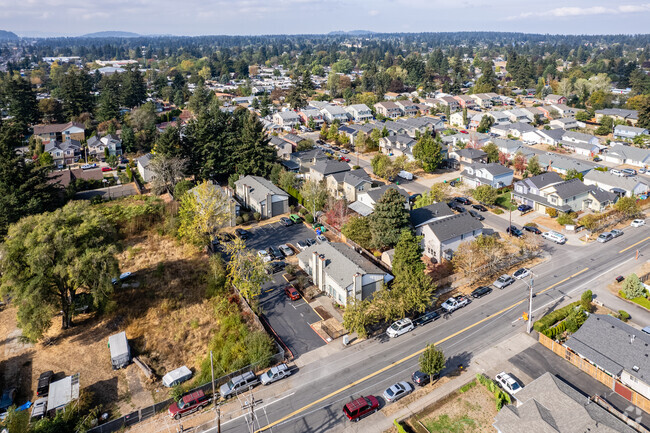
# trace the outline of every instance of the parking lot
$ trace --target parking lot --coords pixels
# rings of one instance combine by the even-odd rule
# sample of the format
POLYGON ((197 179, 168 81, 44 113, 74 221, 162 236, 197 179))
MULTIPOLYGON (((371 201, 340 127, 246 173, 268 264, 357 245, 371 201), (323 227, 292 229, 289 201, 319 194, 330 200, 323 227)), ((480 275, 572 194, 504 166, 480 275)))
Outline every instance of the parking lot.
MULTIPOLYGON (((292 353, 296 357, 326 344, 324 340, 311 328, 310 324, 320 321, 321 319, 303 298, 293 301, 288 297, 283 288, 288 285, 280 272, 273 275, 272 281, 263 286, 260 298, 260 305, 263 311, 263 317, 286 346, 292 353)), ((286 227, 279 222, 275 222, 249 230, 251 235, 247 242, 248 247, 257 250, 265 249, 271 246, 275 247, 287 243, 295 246, 298 241, 315 238, 315 232, 303 223, 286 227)))

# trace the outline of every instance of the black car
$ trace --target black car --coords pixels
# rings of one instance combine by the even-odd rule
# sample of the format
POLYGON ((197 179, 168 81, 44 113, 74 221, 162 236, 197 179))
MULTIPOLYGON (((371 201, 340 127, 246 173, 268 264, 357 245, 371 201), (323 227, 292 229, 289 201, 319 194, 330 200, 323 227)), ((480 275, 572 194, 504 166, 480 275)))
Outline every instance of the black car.
MULTIPOLYGON (((412 375, 411 379, 415 384, 419 386, 423 386, 427 385, 430 381, 431 380, 431 376, 420 371, 415 371, 412 375)), ((432 377, 435 379, 439 378, 439 373, 435 375, 432 377)))
POLYGON ((51 382, 54 375, 53 371, 46 371, 39 376, 37 384, 37 397, 43 397, 48 395, 50 382, 51 382))
POLYGON ((525 225, 527 226, 523 226, 523 230, 539 235, 542 233, 541 230, 536 227, 525 225))
POLYGON ((416 326, 422 326, 435 320, 439 318, 440 316, 439 312, 434 311, 430 311, 413 320, 413 324, 416 326))
POLYGON ((454 199, 455 201, 460 203, 464 205, 470 205, 472 204, 470 200, 468 198, 462 197, 455 197, 454 199))
POLYGON ((513 225, 512 225, 506 229, 506 233, 511 234, 512 236, 519 237, 520 237, 524 234, 518 228, 513 225))
POLYGON ((267 247, 266 252, 270 255, 272 259, 281 259, 285 257, 284 255, 278 248, 274 247, 267 247))
POLYGON ((484 206, 479 204, 475 204, 471 206, 473 207, 471 208, 475 208, 474 209, 482 212, 486 212, 487 210, 488 209, 484 206))
POLYGON ((308 246, 311 246, 316 244, 317 243, 316 239, 306 239, 305 242, 308 246))
POLYGON ((235 231, 235 235, 241 239, 245 240, 249 238, 250 237, 250 233, 246 230, 245 229, 237 228, 235 231))
POLYGON ((472 210, 470 210, 468 211, 471 216, 481 221, 485 220, 485 217, 484 217, 478 213, 472 210))
POLYGON ((285 226, 291 226, 293 223, 294 222, 290 219, 286 217, 282 217, 280 220, 281 224, 285 226))
POLYGON ((480 286, 471 293, 472 298, 479 298, 488 294, 492 292, 492 288, 485 286, 480 286))
POLYGON ((281 261, 277 261, 279 262, 271 262, 266 265, 266 273, 270 275, 270 274, 274 274, 280 272, 284 270, 286 266, 286 263, 281 261))
POLYGON ((463 213, 467 210, 464 207, 458 204, 453 204, 451 207, 451 209, 459 213, 463 213))

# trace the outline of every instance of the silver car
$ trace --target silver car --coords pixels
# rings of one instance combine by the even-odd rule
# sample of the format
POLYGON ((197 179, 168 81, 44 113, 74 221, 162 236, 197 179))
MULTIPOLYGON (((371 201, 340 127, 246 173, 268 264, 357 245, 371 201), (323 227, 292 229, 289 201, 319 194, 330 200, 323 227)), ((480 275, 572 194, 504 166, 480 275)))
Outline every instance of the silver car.
POLYGON ((502 289, 510 285, 515 282, 515 280, 512 276, 505 274, 501 276, 492 284, 497 288, 502 289))
POLYGON ((613 239, 614 237, 611 232, 606 232, 600 234, 597 239, 598 242, 603 243, 607 242, 613 239))
POLYGON ((403 382, 399 382, 385 390, 383 394, 383 397, 388 403, 396 401, 409 394, 413 391, 413 387, 407 382, 401 381, 403 382))

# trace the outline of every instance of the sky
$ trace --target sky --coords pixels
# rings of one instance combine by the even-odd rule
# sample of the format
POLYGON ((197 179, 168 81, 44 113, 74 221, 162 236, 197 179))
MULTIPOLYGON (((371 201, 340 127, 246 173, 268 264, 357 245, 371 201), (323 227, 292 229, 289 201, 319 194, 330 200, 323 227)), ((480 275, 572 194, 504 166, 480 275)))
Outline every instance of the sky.
POLYGON ((381 32, 509 31, 533 33, 568 34, 589 34, 650 33, 650 3, 646 0, 502 0, 498 1, 476 0, 0 0, 0 29, 12 31, 20 36, 75 36, 93 32, 117 30, 142 34, 205 35, 237 35, 327 33, 331 31, 367 30, 381 32))

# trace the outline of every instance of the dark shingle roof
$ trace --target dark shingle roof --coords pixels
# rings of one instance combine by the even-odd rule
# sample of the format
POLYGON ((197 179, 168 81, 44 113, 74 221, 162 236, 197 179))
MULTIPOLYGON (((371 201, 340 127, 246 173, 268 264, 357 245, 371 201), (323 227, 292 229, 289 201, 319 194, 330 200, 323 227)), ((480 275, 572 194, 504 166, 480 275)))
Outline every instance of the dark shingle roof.
POLYGON ((433 219, 447 217, 455 215, 455 214, 446 203, 440 202, 412 210, 410 213, 411 224, 415 227, 420 226, 433 219))
POLYGON ((567 180, 554 186, 556 193, 559 197, 564 199, 578 195, 590 190, 594 188, 593 187, 586 185, 578 178, 567 180))
POLYGON ((467 213, 461 213, 440 220, 434 221, 428 224, 431 229, 440 242, 445 241, 473 231, 483 228, 483 224, 467 213))
POLYGON ((325 175, 346 171, 350 171, 350 167, 349 164, 343 161, 321 160, 312 166, 312 170, 325 175))
POLYGON ((390 189, 394 189, 398 191, 401 195, 408 199, 411 196, 404 189, 398 186, 391 184, 387 184, 367 191, 368 195, 372 198, 375 203, 378 202, 385 193, 387 191, 390 189))

